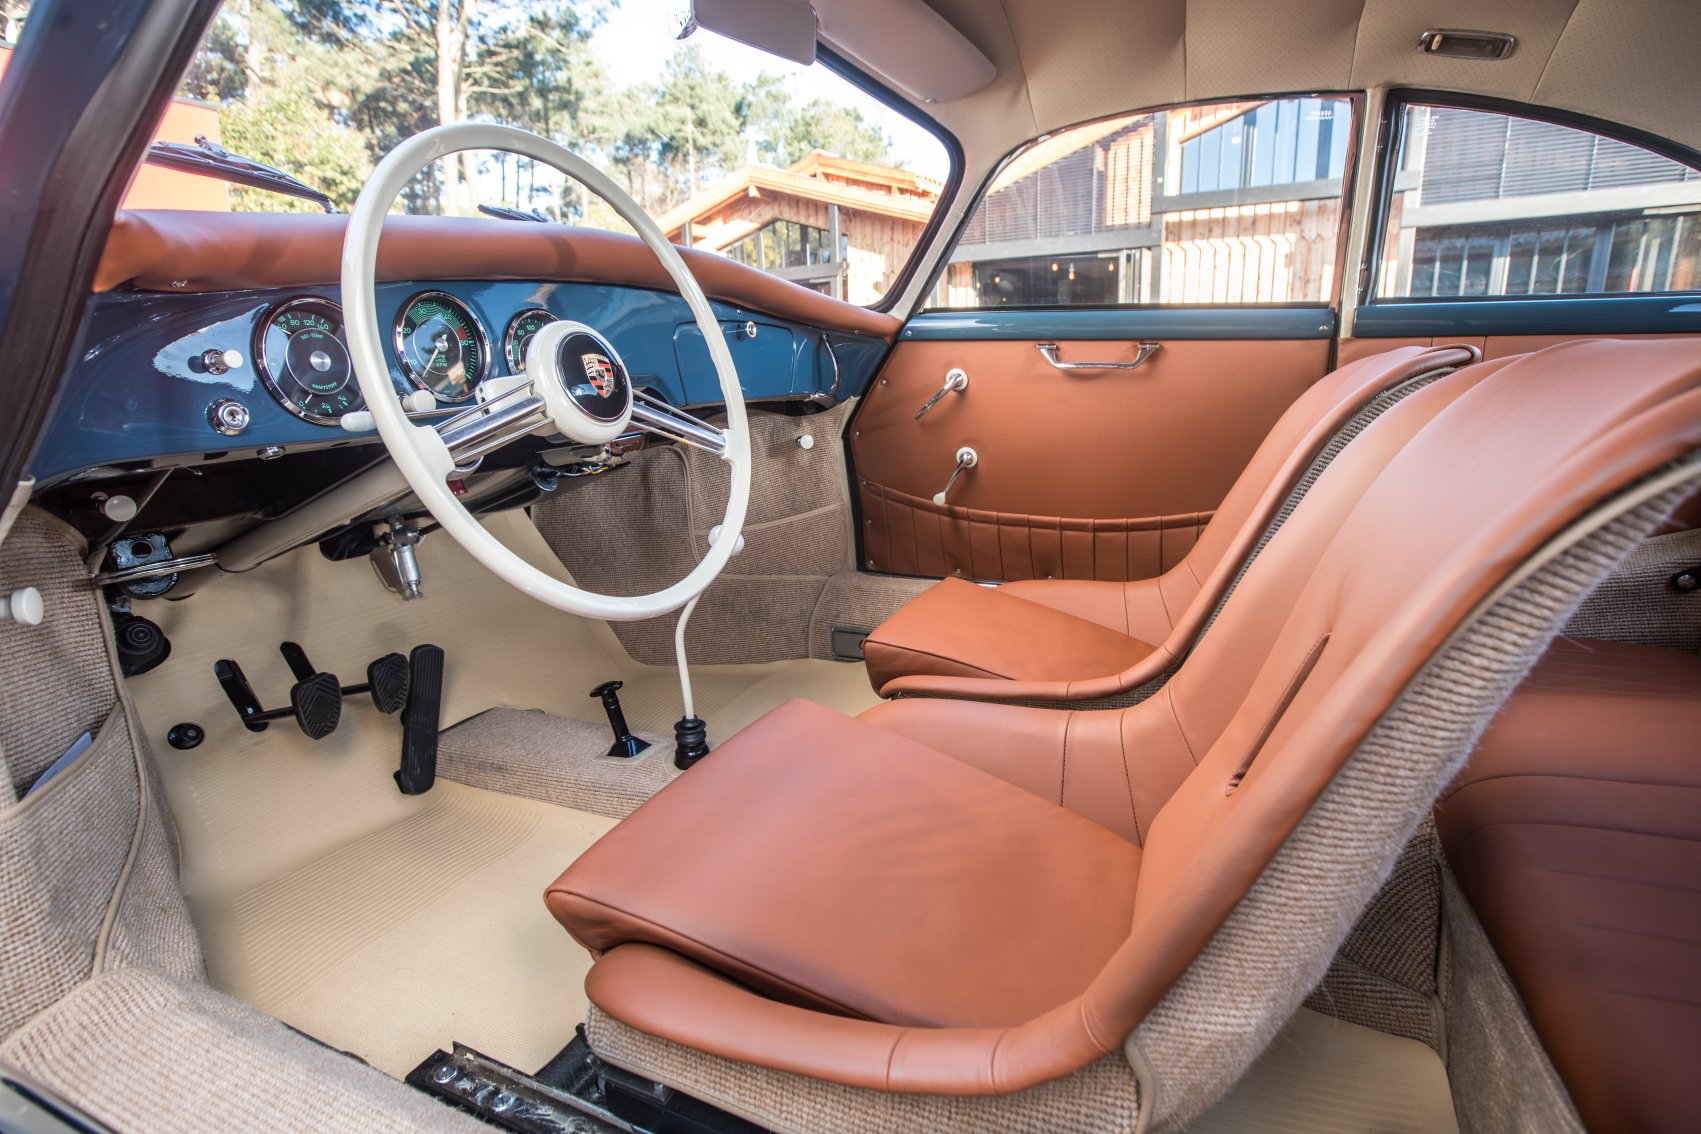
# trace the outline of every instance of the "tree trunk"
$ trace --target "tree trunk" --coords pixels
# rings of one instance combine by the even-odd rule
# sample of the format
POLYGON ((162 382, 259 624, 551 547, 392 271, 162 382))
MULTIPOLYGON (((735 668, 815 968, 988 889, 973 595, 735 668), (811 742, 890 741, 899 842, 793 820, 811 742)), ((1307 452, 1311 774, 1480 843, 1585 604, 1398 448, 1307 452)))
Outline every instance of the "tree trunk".
MULTIPOLYGON (((437 119, 440 125, 460 120, 464 109, 463 79, 467 33, 475 0, 461 0, 457 8, 454 0, 436 0, 435 22, 437 119)), ((446 215, 457 215, 462 211, 461 172, 463 164, 452 159, 441 162, 442 190, 441 211, 446 215)))

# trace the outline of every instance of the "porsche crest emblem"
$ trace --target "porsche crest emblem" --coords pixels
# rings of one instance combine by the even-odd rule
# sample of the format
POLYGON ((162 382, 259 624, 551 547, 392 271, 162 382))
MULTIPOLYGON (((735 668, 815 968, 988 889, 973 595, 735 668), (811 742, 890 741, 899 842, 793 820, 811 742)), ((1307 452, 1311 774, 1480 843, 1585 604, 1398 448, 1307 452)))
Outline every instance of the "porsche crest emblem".
POLYGON ((587 353, 580 357, 588 380, 599 397, 608 397, 615 388, 616 371, 613 362, 606 356, 599 353, 587 353))

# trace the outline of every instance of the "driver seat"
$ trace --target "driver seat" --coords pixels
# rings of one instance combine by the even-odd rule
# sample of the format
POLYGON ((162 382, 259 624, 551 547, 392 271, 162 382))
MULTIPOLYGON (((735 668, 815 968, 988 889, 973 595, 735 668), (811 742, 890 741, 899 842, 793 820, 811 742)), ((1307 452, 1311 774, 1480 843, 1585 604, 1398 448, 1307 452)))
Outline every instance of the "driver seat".
POLYGON ((743 731, 624 820, 548 887, 548 908, 598 958, 588 977, 591 1045, 604 1057, 776 1129, 1127 1129, 1183 1123, 1223 1094, 1301 1003, 1486 723, 1584 594, 1701 479, 1701 349, 1683 341, 1592 342, 1466 367, 1393 406, 1335 461, 1244 577, 1190 663, 1154 697, 1124 710, 1066 712, 1007 705, 915 700, 877 707, 859 721, 794 701, 743 731), (1092 813, 1091 799, 1122 796, 1126 813, 1092 813), (1054 784, 1032 779, 1035 763, 1058 769, 1054 784))

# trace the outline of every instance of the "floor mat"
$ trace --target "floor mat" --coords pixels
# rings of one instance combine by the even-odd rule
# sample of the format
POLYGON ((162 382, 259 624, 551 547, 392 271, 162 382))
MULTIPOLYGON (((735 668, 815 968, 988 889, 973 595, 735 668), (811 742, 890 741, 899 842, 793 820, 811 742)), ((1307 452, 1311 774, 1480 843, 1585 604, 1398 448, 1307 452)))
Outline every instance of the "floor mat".
POLYGON ((1458 1134, 1458 1127, 1445 1068, 1439 1056, 1423 1042, 1393 1036, 1301 1009, 1225 1098, 1182 1129, 1189 1134, 1458 1134))
POLYGON ((402 1076, 432 1050, 458 1040, 517 1067, 537 1067, 559 1049, 586 1010, 582 984, 590 959, 543 907, 543 889, 614 821, 441 780, 404 819, 330 851, 294 870, 197 909, 212 983, 330 1045, 352 1052, 392 1075, 402 1076))
MULTIPOLYGON (((285 704, 292 677, 277 647, 282 635, 300 644, 314 663, 352 684, 376 657, 431 641, 447 651, 442 723, 447 727, 497 706, 542 710, 606 727, 592 686, 620 678, 628 718, 635 729, 668 736, 681 711, 676 671, 631 662, 606 625, 555 612, 502 583, 439 533, 421 544, 426 596, 407 604, 384 589, 365 561, 330 562, 310 546, 244 574, 219 577, 181 601, 140 604, 138 612, 158 622, 174 646, 166 664, 129 682, 180 835, 183 885, 202 935, 212 983, 312 1034, 400 1075, 435 1047, 458 1039, 519 1067, 535 1067, 560 1048, 585 1011, 581 984, 588 957, 546 913, 541 892, 613 820, 440 780, 425 796, 402 796, 391 779, 400 751, 401 728, 362 697, 348 699, 337 731, 314 742, 286 719, 257 734, 246 730, 212 674, 217 658, 237 659, 266 707, 285 704), (182 752, 166 742, 174 724, 200 724, 206 740, 182 752)), ((789 697, 802 696, 854 713, 876 702, 861 665, 803 660, 694 669, 698 706, 716 743, 789 697)), ((558 576, 563 569, 522 513, 491 517, 488 527, 528 561, 558 576)))

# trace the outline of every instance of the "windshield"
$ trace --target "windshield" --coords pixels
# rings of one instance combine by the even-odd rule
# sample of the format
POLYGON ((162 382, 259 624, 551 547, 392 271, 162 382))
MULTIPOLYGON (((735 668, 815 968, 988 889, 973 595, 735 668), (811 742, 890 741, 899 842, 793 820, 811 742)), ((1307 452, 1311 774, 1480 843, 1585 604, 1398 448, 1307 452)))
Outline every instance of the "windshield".
MULTIPOLYGON (((520 0, 226 0, 187 74, 157 137, 188 144, 203 136, 236 155, 268 164, 325 193, 337 210, 348 211, 375 162, 402 138, 447 121, 505 122, 550 137, 610 172, 677 242, 722 255, 859 304, 875 303, 897 280, 936 205, 949 168, 946 150, 936 136, 821 64, 801 67, 701 30, 682 41, 683 6, 654 0, 520 0)), ((481 205, 580 225, 627 230, 604 203, 550 169, 510 155, 482 152, 435 164, 406 191, 400 207, 411 213, 475 215, 481 205)), ((245 211, 322 211, 311 201, 150 166, 140 172, 125 206, 245 211)), ((27 4, 1 0, 15 34, 27 17, 27 4)))

